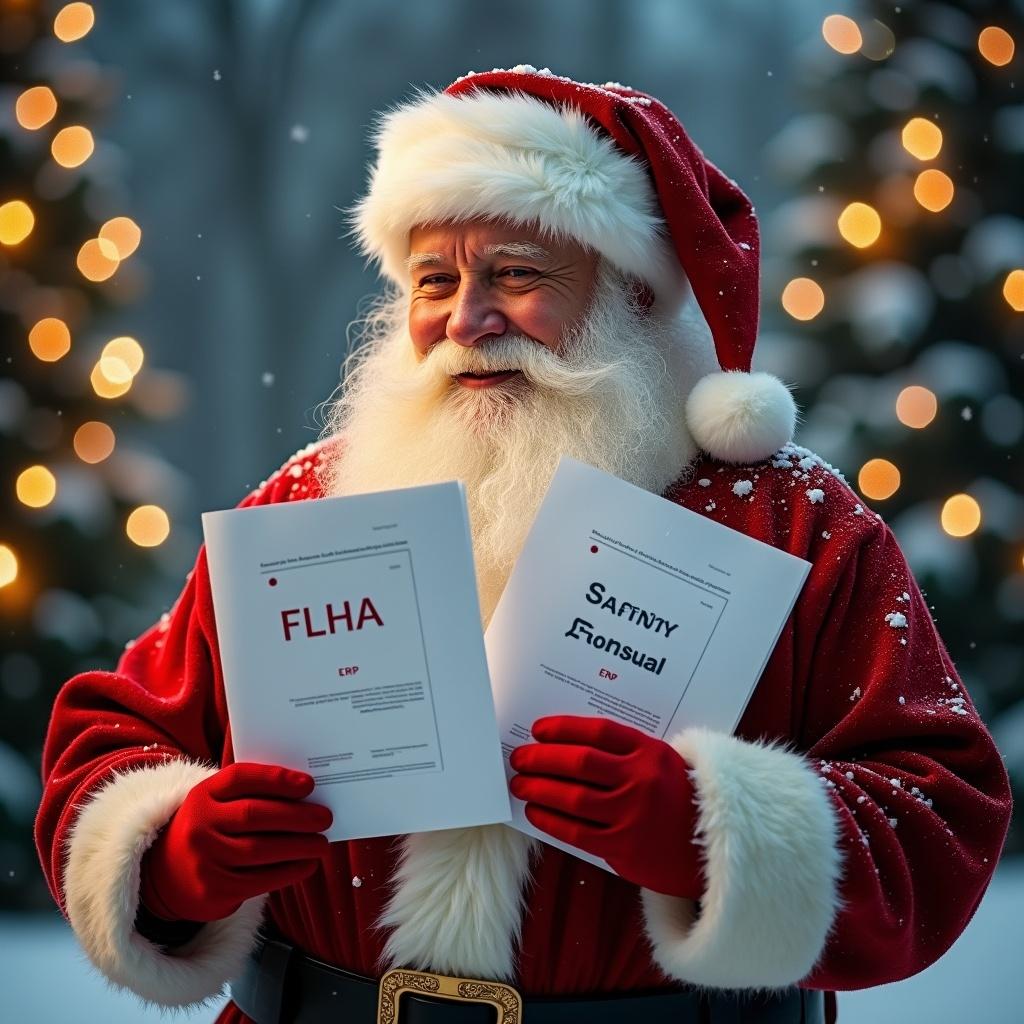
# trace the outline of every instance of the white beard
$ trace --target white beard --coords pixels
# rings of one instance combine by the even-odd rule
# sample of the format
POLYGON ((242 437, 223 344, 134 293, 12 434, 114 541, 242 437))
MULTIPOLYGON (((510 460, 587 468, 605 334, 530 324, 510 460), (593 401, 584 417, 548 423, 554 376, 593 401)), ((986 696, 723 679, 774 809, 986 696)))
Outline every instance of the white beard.
POLYGON ((626 279, 602 260, 589 310, 579 325, 568 332, 557 355, 533 339, 507 336, 468 349, 445 339, 433 346, 422 361, 417 358, 406 325, 407 297, 387 294, 365 320, 365 343, 350 356, 345 381, 330 409, 322 437, 344 437, 336 458, 321 463, 319 472, 326 496, 350 495, 457 479, 466 484, 483 624, 489 621, 561 455, 566 454, 659 495, 684 474, 697 451, 684 420, 685 397, 698 378, 717 367, 707 329, 695 319, 666 322, 632 304, 626 279), (454 373, 519 368, 522 373, 505 384, 475 390, 453 381, 454 373))

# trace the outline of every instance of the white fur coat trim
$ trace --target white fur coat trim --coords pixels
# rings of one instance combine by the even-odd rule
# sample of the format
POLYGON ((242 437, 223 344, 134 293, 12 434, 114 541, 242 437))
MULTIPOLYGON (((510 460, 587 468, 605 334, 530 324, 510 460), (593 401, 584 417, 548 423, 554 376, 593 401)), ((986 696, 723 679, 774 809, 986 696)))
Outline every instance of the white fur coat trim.
POLYGON ((735 989, 774 989, 792 985, 806 976, 818 960, 840 906, 838 889, 841 866, 838 817, 821 779, 802 757, 785 749, 693 727, 672 738, 672 746, 690 763, 698 801, 698 832, 705 852, 706 892, 699 909, 694 901, 643 891, 646 925, 655 960, 670 977, 700 987, 735 989))
POLYGON ((194 1006, 219 995, 226 983, 240 972, 261 923, 264 897, 248 900, 231 917, 207 924, 189 943, 168 953, 141 936, 134 927, 139 900, 141 858, 161 829, 176 811, 192 787, 215 772, 214 768, 178 758, 114 774, 82 807, 70 833, 63 887, 68 918, 90 961, 115 985, 131 990, 145 1000, 168 1007, 194 1006))
POLYGON ((367 193, 349 213, 363 253, 379 262, 384 273, 403 288, 409 284, 404 265, 411 227, 432 222, 501 216, 519 223, 537 222, 555 234, 568 236, 596 250, 621 270, 651 284, 661 311, 675 313, 687 295, 686 283, 644 164, 619 150, 611 139, 595 130, 578 108, 560 107, 523 94, 481 91, 457 97, 422 89, 416 98, 383 115, 374 131, 378 155, 367 193))
POLYGON ((515 954, 520 934, 531 858, 538 841, 503 825, 491 825, 406 835, 393 893, 379 924, 394 928, 385 946, 385 966, 401 966, 493 980, 513 978, 515 971, 515 954))

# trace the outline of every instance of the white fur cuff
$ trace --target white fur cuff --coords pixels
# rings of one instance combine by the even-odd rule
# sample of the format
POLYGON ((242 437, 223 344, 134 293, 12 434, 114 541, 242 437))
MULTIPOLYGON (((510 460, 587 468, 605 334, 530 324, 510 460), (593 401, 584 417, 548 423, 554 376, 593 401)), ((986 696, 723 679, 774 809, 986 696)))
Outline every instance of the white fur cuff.
POLYGON ((642 891, 646 925, 656 961, 672 978, 698 986, 733 989, 770 989, 790 986, 808 975, 819 957, 839 907, 838 885, 841 868, 838 818, 820 779, 801 756, 777 746, 749 742, 705 729, 692 728, 674 737, 670 742, 691 766, 698 802, 698 833, 704 846, 706 889, 699 916, 694 901, 642 891))
POLYGON ((216 769, 177 758, 116 774, 82 806, 69 837, 64 889, 68 918, 89 959, 111 982, 157 1004, 173 1007, 191 1006, 220 995, 225 984, 241 970, 260 923, 265 896, 246 901, 233 916, 207 924, 188 944, 168 953, 141 936, 134 927, 139 900, 141 859, 163 826, 170 819, 193 786, 213 774, 216 769))

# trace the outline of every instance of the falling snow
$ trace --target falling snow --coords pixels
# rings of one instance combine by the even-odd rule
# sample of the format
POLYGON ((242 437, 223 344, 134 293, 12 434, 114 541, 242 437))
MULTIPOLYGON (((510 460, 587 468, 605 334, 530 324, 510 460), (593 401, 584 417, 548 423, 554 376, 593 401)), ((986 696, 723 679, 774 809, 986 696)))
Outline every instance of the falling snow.
POLYGON ((356 875, 351 878, 351 883, 354 888, 359 888, 362 886, 363 882, 360 876, 356 875))
POLYGON ((704 487, 709 487, 712 481, 708 478, 702 478, 698 480, 699 486, 704 487))
POLYGON ((309 129, 303 124, 296 123, 291 127, 290 134, 291 140, 300 143, 305 143, 309 137, 309 129))
POLYGON ((261 379, 263 386, 269 387, 273 385, 275 381, 275 375, 271 372, 267 371, 262 374, 261 379))
POLYGON ((896 611, 885 614, 885 621, 893 628, 907 628, 907 617, 901 612, 896 611))

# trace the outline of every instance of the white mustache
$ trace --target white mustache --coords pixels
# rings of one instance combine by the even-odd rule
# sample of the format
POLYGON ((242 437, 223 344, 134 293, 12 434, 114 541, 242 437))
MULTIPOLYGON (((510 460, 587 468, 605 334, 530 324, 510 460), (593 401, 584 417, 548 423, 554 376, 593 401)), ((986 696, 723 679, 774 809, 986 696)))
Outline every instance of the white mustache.
POLYGON ((445 338, 431 348, 420 367, 422 372, 438 383, 463 373, 485 374, 518 369, 533 386, 572 395, 583 396, 596 390, 607 380, 614 379, 620 367, 618 363, 599 363, 582 359, 577 347, 569 346, 565 354, 557 354, 543 344, 523 336, 511 336, 488 340, 474 347, 465 347, 445 338))

